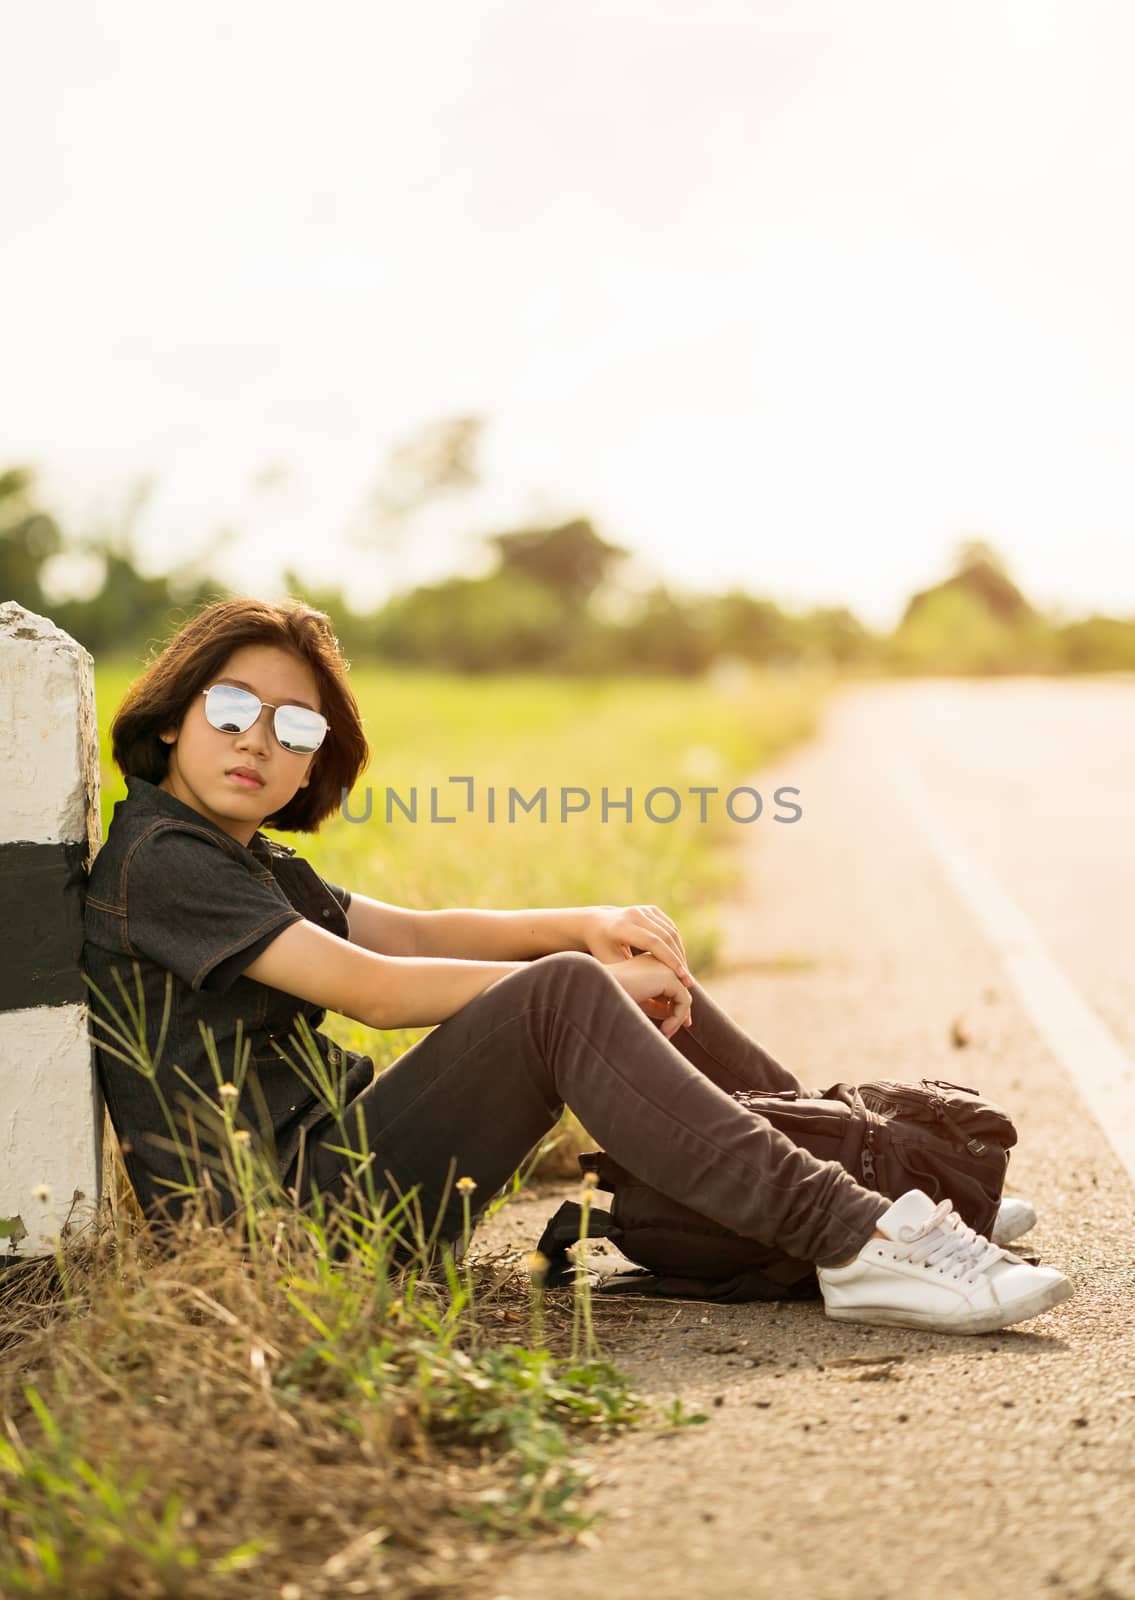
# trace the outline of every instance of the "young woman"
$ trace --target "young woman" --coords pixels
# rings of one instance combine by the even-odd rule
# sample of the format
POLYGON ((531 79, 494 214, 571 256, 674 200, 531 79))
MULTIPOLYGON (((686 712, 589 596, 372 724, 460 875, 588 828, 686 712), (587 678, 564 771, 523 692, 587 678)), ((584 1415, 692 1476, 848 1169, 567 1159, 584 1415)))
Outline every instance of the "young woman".
MULTIPOLYGON (((122 1006, 129 994, 148 1046, 141 1064, 103 1026, 95 1040, 101 1082, 133 1185, 145 1213, 175 1216, 186 1171, 176 1143, 217 1156, 227 1096, 243 1135, 273 1148, 288 1191, 300 1201, 342 1194, 360 1112, 376 1184, 396 1201, 416 1188, 426 1228, 454 1241, 464 1217, 454 1178, 472 1177, 479 1206, 502 1188, 568 1105, 611 1157, 656 1188, 727 1227, 815 1263, 829 1316, 972 1333, 1025 1320, 1068 1296, 1072 1285, 1056 1270, 1030 1265, 966 1227, 951 1207, 912 1189, 895 1202, 858 1184, 839 1163, 821 1161, 729 1096, 732 1089, 803 1089, 799 1081, 738 1027, 688 971, 678 928, 659 906, 411 911, 325 881, 300 855, 260 831, 312 833, 337 810, 370 758, 359 712, 329 617, 301 603, 235 598, 210 605, 190 621, 130 688, 112 723, 113 756, 128 785, 89 875, 83 960, 92 989, 122 1006), (437 1025, 376 1077, 371 1058, 340 1050, 317 1026, 331 1010, 377 1029, 437 1025), (224 1079, 247 1054, 241 1084, 219 1084, 206 1033, 211 1029, 224 1079), (176 1111, 175 1136, 157 1090, 176 1111)), ((226 1214, 236 1205, 216 1158, 209 1172, 226 1214)))

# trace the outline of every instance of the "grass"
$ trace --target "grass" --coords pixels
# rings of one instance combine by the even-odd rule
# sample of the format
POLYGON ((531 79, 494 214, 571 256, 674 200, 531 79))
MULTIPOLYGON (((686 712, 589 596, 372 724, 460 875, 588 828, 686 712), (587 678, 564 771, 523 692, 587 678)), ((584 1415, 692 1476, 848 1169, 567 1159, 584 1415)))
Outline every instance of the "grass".
MULTIPOLYGON (((640 1396, 602 1351, 583 1253, 571 1288, 544 1290, 540 1258, 475 1249, 474 1210, 491 1215, 536 1177, 579 1169, 573 1154, 592 1143, 569 1115, 484 1208, 456 1173, 466 1226, 456 1249, 431 1237, 412 1193, 397 1200, 374 1191, 371 1170, 340 1106, 342 1137, 357 1163, 343 1202, 298 1211, 266 1159, 228 1125, 220 1158, 241 1205, 224 1223, 213 1213, 209 1165, 189 1158, 183 1213, 166 1231, 144 1226, 115 1154, 98 1223, 78 1234, 60 1227, 54 1255, 0 1275, 0 1595, 99 1600, 126 1595, 179 1597, 473 1594, 490 1575, 493 1547, 517 1537, 592 1540, 597 1520, 588 1510, 589 1442, 630 1427, 677 1428, 705 1419, 640 1396)), ((735 781, 808 733, 824 685, 816 679, 674 682, 464 681, 360 667, 352 674, 372 744, 373 787, 444 784, 452 774, 474 774, 476 783, 631 788, 735 781)), ((456 825, 331 821, 318 837, 290 840, 332 880, 401 904, 510 906, 655 901, 676 919, 695 973, 714 964, 714 900, 734 881, 728 846, 740 827, 721 813, 707 823, 496 822, 466 813, 456 825)), ((331 1016, 324 1031, 373 1057, 379 1072, 426 1030, 376 1033, 331 1016)), ((108 719, 134 667, 98 672, 101 750, 109 756, 108 719)), ((119 1016, 119 1045, 140 1072, 157 1072, 128 1010, 103 1000, 119 1016)), ((103 766, 104 831, 123 783, 103 766)), ((219 1084, 238 1073, 213 1057, 219 1084)), ((581 1182, 584 1227, 593 1191, 581 1182)))

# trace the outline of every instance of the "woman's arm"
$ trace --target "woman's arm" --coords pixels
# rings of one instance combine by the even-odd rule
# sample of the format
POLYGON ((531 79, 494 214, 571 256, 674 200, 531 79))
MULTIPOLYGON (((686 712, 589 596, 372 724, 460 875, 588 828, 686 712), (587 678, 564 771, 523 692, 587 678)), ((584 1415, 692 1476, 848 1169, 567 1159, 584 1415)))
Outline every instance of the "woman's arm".
POLYGON ((417 949, 417 912, 352 892, 348 913, 349 941, 365 950, 378 954, 412 956, 421 953, 417 949))
POLYGON ((625 907, 606 905, 561 908, 408 910, 353 894, 350 911, 350 941, 373 953, 415 957, 494 961, 521 961, 559 951, 573 950, 592 954, 606 965, 630 958, 635 949, 649 952, 671 968, 684 985, 692 981, 681 936, 671 917, 654 904, 625 907))
POLYGON ((505 909, 460 908, 415 912, 415 955, 496 961, 524 960, 564 950, 586 951, 588 946, 586 930, 593 914, 593 907, 505 909))
POLYGON ((595 907, 506 910, 463 909, 415 910, 386 903, 353 892, 349 910, 350 942, 377 954, 420 957, 495 960, 522 960, 561 950, 587 950, 585 931, 595 907))
MULTIPOLYGON (((520 961, 483 961, 424 957, 390 957, 366 951, 302 918, 280 932, 244 970, 244 976, 381 1030, 432 1025, 448 1018, 498 980, 525 969, 520 961)), ((689 1017, 690 995, 671 970, 646 952, 606 966, 608 970, 638 1003, 664 997, 671 1003, 671 1013, 662 1026, 668 1036, 689 1017)))
POLYGON ((394 956, 367 951, 303 918, 281 931, 242 972, 246 977, 378 1029, 430 1026, 449 1017, 499 979, 524 968, 520 962, 482 962, 394 956))

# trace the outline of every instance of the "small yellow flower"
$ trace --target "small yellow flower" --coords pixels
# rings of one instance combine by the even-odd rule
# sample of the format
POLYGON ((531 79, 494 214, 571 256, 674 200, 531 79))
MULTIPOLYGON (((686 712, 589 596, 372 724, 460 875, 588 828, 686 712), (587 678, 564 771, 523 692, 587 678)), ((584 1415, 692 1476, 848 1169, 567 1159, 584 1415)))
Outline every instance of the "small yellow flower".
POLYGON ((581 1182, 589 1188, 598 1184, 599 1180, 599 1176, 597 1172, 589 1171, 582 1175, 581 1182))
POLYGON ((248 1144, 250 1141, 250 1133, 246 1130, 235 1130, 234 1135, 235 1140, 243 1144, 248 1144))
POLYGON ((549 1265, 549 1259, 542 1251, 534 1250, 525 1255, 526 1264, 530 1273, 537 1273, 542 1271, 549 1265))
POLYGON ((464 1176, 457 1180, 456 1186, 458 1190, 464 1193, 472 1192, 477 1186, 475 1180, 468 1176, 464 1176))
POLYGON ((221 1084, 219 1092, 223 1098, 234 1098, 238 1096, 239 1092, 236 1086, 231 1083, 228 1082, 221 1084))
POLYGON ((33 1197, 43 1202, 49 1201, 51 1197, 51 1189, 45 1184, 41 1183, 32 1190, 33 1197))
POLYGON ((589 1205, 594 1202, 596 1196, 596 1192, 593 1188, 588 1188, 583 1191, 582 1198, 584 1202, 589 1205))

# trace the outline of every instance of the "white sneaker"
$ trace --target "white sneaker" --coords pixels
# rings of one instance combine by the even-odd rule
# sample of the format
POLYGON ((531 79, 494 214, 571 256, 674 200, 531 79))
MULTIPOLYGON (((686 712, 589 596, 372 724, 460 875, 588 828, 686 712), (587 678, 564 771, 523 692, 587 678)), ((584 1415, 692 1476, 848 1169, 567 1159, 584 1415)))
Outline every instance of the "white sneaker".
POLYGON ((1004 1245, 1019 1237, 1036 1225, 1037 1214, 1030 1201, 1017 1197, 1003 1196, 990 1235, 992 1242, 998 1245, 1004 1245))
POLYGON ((967 1334, 988 1332, 1029 1319, 1071 1296, 1073 1285, 1056 1269, 1030 1265, 967 1226, 946 1198, 937 1204, 917 1187, 901 1195, 875 1223, 883 1238, 872 1237, 845 1266, 816 1269, 828 1316, 834 1320, 903 1326, 934 1331, 967 1334))

